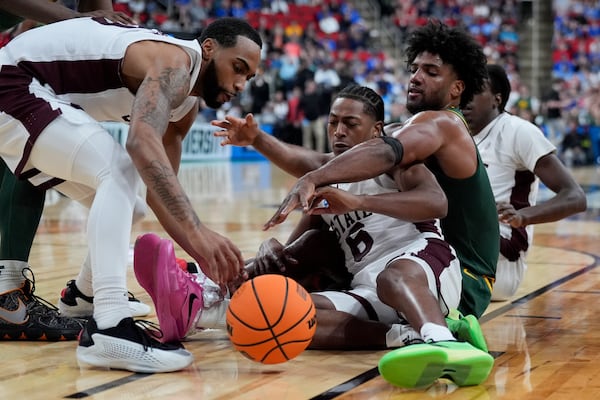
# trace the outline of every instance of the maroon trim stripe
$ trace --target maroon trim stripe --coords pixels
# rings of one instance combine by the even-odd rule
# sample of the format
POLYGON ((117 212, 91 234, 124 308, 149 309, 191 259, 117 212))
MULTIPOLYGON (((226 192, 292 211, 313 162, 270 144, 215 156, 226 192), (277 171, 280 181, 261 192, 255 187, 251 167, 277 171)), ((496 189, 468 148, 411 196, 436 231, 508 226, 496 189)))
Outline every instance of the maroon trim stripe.
POLYGON ((18 67, 25 71, 27 75, 33 76, 43 84, 47 84, 53 89, 56 94, 79 93, 97 93, 107 90, 120 88, 124 86, 120 78, 120 67, 121 59, 101 59, 99 60, 77 60, 69 61, 63 60, 40 62, 23 61, 18 64, 18 67))
MULTIPOLYGON (((515 184, 511 192, 510 203, 518 210, 522 208, 530 206, 529 199, 529 195, 531 191, 531 186, 535 179, 535 174, 527 170, 525 171, 516 171, 514 176, 515 184)), ((521 251, 526 251, 529 245, 528 240, 528 234, 525 228, 511 228, 511 239, 500 238, 500 253, 510 261, 515 261, 519 259, 521 251)))
POLYGON ((0 69, 0 92, 2 95, 0 98, 0 111, 5 113, 20 121, 28 132, 30 137, 25 147, 23 155, 15 171, 15 175, 20 177, 22 172, 31 152, 33 145, 44 128, 61 114, 61 109, 53 109, 45 100, 41 99, 30 93, 29 88, 32 81, 32 77, 28 75, 22 70, 16 66, 3 65, 0 69))
POLYGON ((451 251, 448 243, 442 240, 433 238, 428 238, 425 248, 416 253, 412 254, 428 263, 434 273, 437 289, 440 290, 441 285, 440 280, 440 276, 443 271, 450 266, 450 262, 455 258, 451 251))

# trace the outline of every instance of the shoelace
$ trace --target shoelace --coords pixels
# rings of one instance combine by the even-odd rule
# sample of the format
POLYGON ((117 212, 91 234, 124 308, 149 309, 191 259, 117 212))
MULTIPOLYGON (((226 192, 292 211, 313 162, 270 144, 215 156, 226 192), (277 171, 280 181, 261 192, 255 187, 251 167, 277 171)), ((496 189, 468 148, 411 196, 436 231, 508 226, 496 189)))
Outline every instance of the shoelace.
POLYGON ((28 293, 23 292, 27 298, 31 300, 31 303, 27 306, 33 308, 42 307, 51 311, 58 315, 59 311, 58 308, 48 301, 34 294, 35 290, 35 277, 33 272, 28 266, 22 270, 22 275, 28 284, 29 288, 28 293))
POLYGON ((140 336, 144 350, 148 350, 148 348, 152 348, 156 347, 161 344, 158 340, 162 338, 164 335, 158 324, 152 321, 146 320, 135 320, 134 322, 138 333, 140 336))

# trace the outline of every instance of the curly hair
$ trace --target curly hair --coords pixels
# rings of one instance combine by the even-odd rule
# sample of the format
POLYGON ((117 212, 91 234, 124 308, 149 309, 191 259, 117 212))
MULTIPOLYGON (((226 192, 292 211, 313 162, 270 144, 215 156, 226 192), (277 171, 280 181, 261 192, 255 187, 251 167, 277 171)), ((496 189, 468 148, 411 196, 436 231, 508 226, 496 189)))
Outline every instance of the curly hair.
POLYGON ((244 36, 255 42, 261 49, 263 44, 263 43, 259 33, 247 22, 244 20, 232 17, 227 17, 218 19, 211 23, 202 31, 200 36, 197 40, 201 43, 208 38, 215 39, 222 47, 229 48, 236 46, 238 36, 244 36))
POLYGON ((452 28, 438 21, 430 20, 427 24, 412 31, 407 41, 406 54, 408 67, 420 53, 427 52, 438 55, 445 64, 451 65, 460 80, 464 82, 465 88, 461 96, 460 107, 463 107, 472 100, 474 94, 481 92, 487 75, 486 66, 487 60, 482 48, 470 34, 462 28, 456 27, 452 28))
POLYGON ((366 114, 372 116, 377 121, 384 121, 384 102, 380 95, 371 89, 367 87, 354 84, 350 84, 345 87, 337 94, 336 98, 348 98, 362 102, 364 106, 363 110, 366 114))

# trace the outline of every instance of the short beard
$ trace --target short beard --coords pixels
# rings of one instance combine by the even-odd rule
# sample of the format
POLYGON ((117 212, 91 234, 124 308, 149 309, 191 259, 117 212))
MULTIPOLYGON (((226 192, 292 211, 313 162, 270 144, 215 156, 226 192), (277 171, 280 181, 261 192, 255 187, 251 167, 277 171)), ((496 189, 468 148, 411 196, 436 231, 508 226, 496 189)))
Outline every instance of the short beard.
POLYGON ((442 103, 425 102, 421 102, 412 104, 408 103, 406 105, 406 109, 413 115, 423 111, 438 111, 443 109, 444 107, 442 103))
POLYGON ((214 60, 211 60, 207 66, 205 72, 204 76, 201 83, 202 87, 203 98, 207 106, 214 109, 217 109, 221 107, 223 103, 217 100, 218 95, 220 94, 222 90, 218 84, 217 72, 214 60))

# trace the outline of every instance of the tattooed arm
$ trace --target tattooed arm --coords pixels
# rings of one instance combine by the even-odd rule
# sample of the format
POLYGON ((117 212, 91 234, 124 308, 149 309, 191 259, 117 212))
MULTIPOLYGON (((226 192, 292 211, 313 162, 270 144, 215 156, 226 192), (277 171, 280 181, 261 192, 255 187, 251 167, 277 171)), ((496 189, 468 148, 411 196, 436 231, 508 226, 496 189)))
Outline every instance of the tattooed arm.
POLYGON ((181 141, 190 127, 197 113, 196 108, 180 121, 169 125, 170 111, 180 105, 187 97, 190 84, 190 59, 184 51, 174 45, 146 41, 130 46, 123 64, 122 71, 123 79, 136 94, 132 110, 130 126, 126 147, 148 190, 148 203, 169 235, 191 256, 199 263, 205 273, 216 282, 224 283, 239 275, 243 268, 244 264, 240 251, 229 240, 205 227, 200 221, 177 177, 181 152, 181 141))

